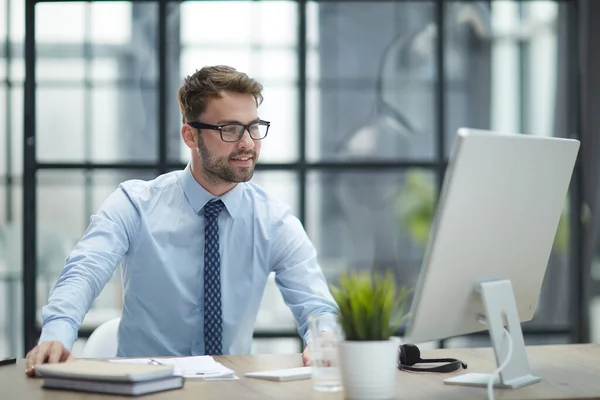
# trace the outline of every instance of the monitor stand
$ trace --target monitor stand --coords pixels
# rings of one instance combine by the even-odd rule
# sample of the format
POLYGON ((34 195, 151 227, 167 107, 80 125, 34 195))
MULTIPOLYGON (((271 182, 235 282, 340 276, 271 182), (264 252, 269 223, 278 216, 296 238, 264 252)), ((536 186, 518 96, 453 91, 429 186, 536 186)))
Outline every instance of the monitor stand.
MULTIPOLYGON (((496 361, 498 367, 504 363, 508 352, 508 341, 504 331, 505 325, 512 339, 513 351, 510 361, 495 379, 494 387, 501 388, 517 388, 539 382, 540 378, 531 374, 525 348, 524 340, 513 291, 510 280, 497 280, 477 284, 475 290, 481 295, 486 314, 482 322, 487 324, 496 361)), ((454 385, 479 386, 487 386, 492 374, 474 373, 469 373, 443 380, 445 384, 454 385)))

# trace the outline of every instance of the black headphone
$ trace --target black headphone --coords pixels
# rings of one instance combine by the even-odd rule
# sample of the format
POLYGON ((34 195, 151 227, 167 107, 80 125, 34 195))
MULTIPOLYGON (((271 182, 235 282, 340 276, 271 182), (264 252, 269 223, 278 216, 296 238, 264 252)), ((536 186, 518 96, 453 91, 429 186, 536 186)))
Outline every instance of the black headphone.
POLYGON ((417 372, 436 372, 445 373, 454 372, 462 368, 467 369, 467 363, 458 359, 450 358, 428 359, 421 359, 420 355, 420 351, 417 346, 410 344, 399 345, 399 352, 398 367, 399 369, 417 372), (418 363, 448 363, 434 367, 426 368, 411 367, 418 363))

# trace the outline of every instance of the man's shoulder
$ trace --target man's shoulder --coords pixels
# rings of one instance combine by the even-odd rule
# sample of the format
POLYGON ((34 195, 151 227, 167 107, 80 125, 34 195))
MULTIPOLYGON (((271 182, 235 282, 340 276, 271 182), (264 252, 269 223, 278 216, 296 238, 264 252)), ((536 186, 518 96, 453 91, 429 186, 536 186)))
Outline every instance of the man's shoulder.
POLYGON ((119 188, 125 192, 132 200, 139 201, 146 201, 154 197, 162 192, 167 192, 172 190, 178 186, 179 178, 181 171, 174 171, 159 175, 153 178, 149 179, 132 178, 124 181, 119 184, 119 188))

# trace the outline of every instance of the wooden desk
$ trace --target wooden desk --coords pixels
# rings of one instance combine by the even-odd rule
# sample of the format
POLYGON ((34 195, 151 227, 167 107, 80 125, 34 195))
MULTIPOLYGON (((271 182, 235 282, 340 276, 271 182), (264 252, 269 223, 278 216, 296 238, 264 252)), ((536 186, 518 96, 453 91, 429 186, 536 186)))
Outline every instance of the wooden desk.
MULTIPOLYGON (((581 345, 535 346, 527 348, 529 360, 533 373, 543 378, 542 382, 516 390, 496 389, 495 399, 600 399, 600 344, 585 344, 581 345)), ((243 378, 244 372, 301 366, 301 354, 288 355, 219 356, 219 361, 236 371, 240 379, 235 381, 223 381, 207 382, 188 380, 182 390, 146 395, 141 398, 182 400, 237 399, 321 399, 334 400, 343 399, 343 393, 329 394, 312 391, 310 380, 282 383, 243 378)), ((479 388, 444 385, 442 379, 462 372, 447 374, 413 373, 397 371, 397 399, 487 399, 486 388, 479 388)), ((17 365, 0 367, 0 399, 9 400, 101 399, 115 399, 122 397, 40 389, 41 379, 26 378, 24 360, 19 360, 17 365)), ((469 363, 469 372, 492 372, 495 366, 491 348, 480 349, 448 349, 424 351, 423 357, 457 357, 469 363)))

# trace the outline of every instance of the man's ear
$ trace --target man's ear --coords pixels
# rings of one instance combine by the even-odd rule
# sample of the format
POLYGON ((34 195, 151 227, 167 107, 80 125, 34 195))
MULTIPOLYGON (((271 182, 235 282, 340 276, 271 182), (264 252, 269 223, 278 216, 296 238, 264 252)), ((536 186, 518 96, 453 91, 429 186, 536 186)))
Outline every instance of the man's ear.
POLYGON ((185 124, 183 124, 181 130, 181 135, 184 142, 188 148, 192 149, 196 149, 197 147, 197 141, 196 130, 189 125, 185 124))

